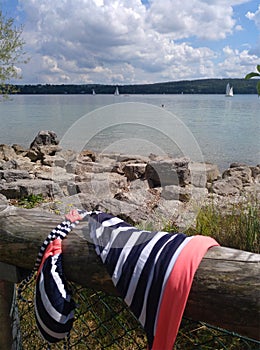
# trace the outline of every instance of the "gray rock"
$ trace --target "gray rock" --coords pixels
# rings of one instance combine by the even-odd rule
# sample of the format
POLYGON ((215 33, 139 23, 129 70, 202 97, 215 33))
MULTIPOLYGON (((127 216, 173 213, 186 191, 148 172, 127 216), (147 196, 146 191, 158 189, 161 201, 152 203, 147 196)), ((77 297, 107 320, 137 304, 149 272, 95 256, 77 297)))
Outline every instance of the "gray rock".
POLYGON ((4 210, 9 204, 8 199, 2 194, 0 194, 0 211, 4 210))
POLYGON ((42 164, 45 165, 52 167, 56 167, 54 166, 61 167, 65 167, 66 163, 66 160, 62 157, 59 155, 49 156, 51 155, 44 155, 43 157, 42 164))
POLYGON ((162 188, 162 190, 161 197, 168 200, 178 200, 182 202, 189 202, 192 196, 191 189, 186 187, 182 187, 174 185, 170 185, 162 188))
POLYGON ((86 176, 87 173, 92 173, 90 174, 97 173, 111 172, 111 168, 110 165, 102 164, 94 162, 87 162, 83 164, 78 163, 76 164, 75 171, 74 173, 80 177, 82 181, 83 181, 86 176))
POLYGON ((123 172, 129 181, 132 181, 144 177, 147 163, 127 163, 129 164, 125 164, 125 165, 122 170, 123 170, 123 172))
POLYGON ((216 164, 206 163, 191 162, 190 164, 189 162, 189 167, 191 174, 191 182, 193 186, 200 187, 206 187, 206 182, 211 182, 218 179, 220 176, 219 170, 216 164))
POLYGON ((37 179, 35 180, 21 180, 9 183, 0 184, 0 193, 7 197, 9 199, 19 199, 27 196, 32 194, 37 195, 41 194, 45 197, 51 197, 62 196, 62 192, 59 186, 55 183, 51 181, 45 180, 41 180, 37 179))
POLYGON ((98 198, 114 197, 115 194, 127 188, 127 183, 126 179, 118 174, 114 173, 100 173, 92 176, 87 181, 83 182, 77 182, 76 185, 77 192, 81 192, 87 194, 94 195, 98 198))
POLYGON ((230 196, 239 195, 242 188, 243 188, 243 184, 241 180, 239 178, 229 177, 231 178, 223 179, 219 180, 213 183, 211 189, 212 192, 222 196, 230 196))
POLYGON ((146 168, 145 177, 148 181, 151 187, 157 187, 171 185, 184 186, 190 183, 191 180, 190 171, 188 167, 189 162, 186 158, 174 159, 168 158, 170 159, 161 159, 157 161, 152 161, 147 164, 146 168))
POLYGON ((251 170, 249 166, 240 166, 236 167, 230 168, 224 171, 222 175, 223 179, 226 179, 230 177, 233 177, 241 180, 243 184, 247 184, 252 183, 252 175, 251 170))
POLYGON ((110 199, 105 199, 100 202, 97 209, 106 212, 110 213, 115 216, 117 216, 125 220, 131 224, 135 225, 140 223, 148 218, 148 214, 143 211, 141 211, 139 207, 133 204, 118 200, 114 198, 108 198, 110 199))
POLYGON ((31 149, 37 149, 41 146, 58 145, 59 143, 59 141, 55 132, 51 131, 46 131, 42 130, 44 131, 39 131, 39 132, 35 138, 32 142, 30 146, 31 149))
POLYGON ((254 167, 250 167, 252 176, 254 179, 258 178, 260 174, 260 165, 258 165, 254 167))
POLYGON ((15 151, 11 146, 4 144, 0 144, 0 160, 8 161, 12 161, 12 160, 17 158, 17 155, 15 151))
POLYGON ((23 179, 30 179, 34 178, 30 175, 28 171, 16 169, 11 169, 9 170, 0 170, 0 178, 5 180, 7 183, 23 179))

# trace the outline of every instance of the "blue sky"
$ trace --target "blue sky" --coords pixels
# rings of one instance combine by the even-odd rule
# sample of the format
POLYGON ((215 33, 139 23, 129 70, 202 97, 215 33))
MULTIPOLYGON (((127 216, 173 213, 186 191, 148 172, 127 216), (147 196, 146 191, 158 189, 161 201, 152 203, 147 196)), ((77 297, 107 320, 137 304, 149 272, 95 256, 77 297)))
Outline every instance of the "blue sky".
POLYGON ((15 18, 16 24, 22 24, 25 49, 31 61, 27 64, 16 67, 23 77, 18 83, 27 84, 81 84, 88 83, 121 84, 152 83, 156 82, 210 78, 242 78, 249 72, 255 70, 257 64, 260 64, 260 0, 254 0, 88 0, 0 0, 0 8, 5 15, 15 18))

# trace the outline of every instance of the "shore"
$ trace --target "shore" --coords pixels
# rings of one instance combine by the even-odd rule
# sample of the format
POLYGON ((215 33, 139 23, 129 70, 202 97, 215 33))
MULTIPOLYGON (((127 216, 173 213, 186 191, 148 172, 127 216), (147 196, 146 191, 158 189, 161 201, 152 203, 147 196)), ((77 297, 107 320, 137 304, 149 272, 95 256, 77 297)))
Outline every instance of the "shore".
POLYGON ((213 202, 226 210, 229 204, 260 198, 260 165, 250 166, 239 163, 233 163, 221 174, 216 164, 202 163, 195 163, 185 158, 160 157, 152 154, 148 157, 123 154, 99 154, 87 149, 77 153, 72 150, 65 150, 60 147, 56 134, 51 131, 40 131, 27 149, 17 144, 10 146, 4 144, 0 145, 0 207, 4 207, 29 196, 41 196, 43 200, 39 205, 42 209, 52 211, 62 215, 73 207, 82 208, 89 210, 96 209, 109 212, 135 225, 150 226, 160 228, 170 222, 175 224, 184 230, 193 224, 199 209, 203 206, 213 202))

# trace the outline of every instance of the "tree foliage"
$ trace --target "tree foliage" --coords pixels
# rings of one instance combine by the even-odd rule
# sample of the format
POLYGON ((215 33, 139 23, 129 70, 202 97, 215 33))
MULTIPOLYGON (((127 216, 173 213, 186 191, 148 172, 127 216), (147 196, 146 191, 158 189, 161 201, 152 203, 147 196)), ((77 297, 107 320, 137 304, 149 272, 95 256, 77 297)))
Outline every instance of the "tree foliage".
MULTIPOLYGON (((260 65, 256 65, 258 66, 256 68, 258 72, 254 72, 248 73, 245 77, 245 79, 250 79, 254 77, 256 77, 260 78, 260 65)), ((257 91, 259 97, 260 95, 260 79, 257 84, 257 91)))
POLYGON ((13 18, 7 18, 0 9, 0 95, 5 96, 10 93, 14 93, 14 86, 9 84, 12 79, 17 79, 21 78, 20 70, 16 66, 17 64, 26 63, 25 54, 23 50, 24 42, 21 37, 23 27, 15 27, 13 18))

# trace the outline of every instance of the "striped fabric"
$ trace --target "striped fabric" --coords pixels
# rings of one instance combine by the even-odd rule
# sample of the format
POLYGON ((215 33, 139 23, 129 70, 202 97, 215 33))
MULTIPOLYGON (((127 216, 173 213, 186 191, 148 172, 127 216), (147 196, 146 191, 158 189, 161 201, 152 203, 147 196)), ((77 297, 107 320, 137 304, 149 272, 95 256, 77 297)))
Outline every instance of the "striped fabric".
POLYGON ((89 222, 90 234, 97 252, 109 273, 115 286, 126 303, 145 329, 148 339, 149 349, 156 350, 172 350, 177 334, 191 286, 194 275, 199 264, 204 255, 209 248, 218 244, 215 240, 209 237, 197 236, 188 237, 183 234, 171 234, 164 232, 153 232, 136 229, 119 218, 103 212, 93 212, 87 216, 89 222))
POLYGON ((66 220, 53 229, 43 243, 39 251, 35 265, 30 275, 19 285, 18 292, 19 299, 26 301, 22 296, 22 291, 34 276, 36 271, 37 272, 34 302, 36 322, 39 330, 44 339, 49 343, 55 343, 67 337, 68 336, 73 324, 75 304, 68 289, 62 266, 62 241, 78 222, 76 219, 81 219, 82 217, 77 215, 75 220, 72 216, 68 215, 66 220))
POLYGON ((76 224, 85 217, 88 222, 90 234, 97 253, 106 267, 114 284, 122 297, 146 331, 149 349, 154 350, 172 350, 178 331, 193 279, 195 273, 203 256, 210 247, 218 245, 216 241, 210 237, 198 236, 187 237, 184 233, 172 234, 164 232, 153 232, 137 229, 119 218, 103 212, 90 212, 73 210, 66 216, 66 220, 56 227, 48 236, 41 248, 33 272, 21 285, 18 292, 21 297, 22 290, 37 270, 37 276, 35 298, 35 313, 37 324, 42 335, 49 343, 56 343, 67 336, 72 326, 75 306, 67 287, 62 268, 62 253, 61 242, 76 224))
POLYGON ((68 289, 66 281, 64 277, 62 266, 62 254, 61 239, 57 237, 54 241, 50 242, 44 254, 37 276, 35 294, 35 316, 37 325, 44 339, 50 343, 55 343, 65 338, 69 333, 73 325, 75 304, 68 289))

